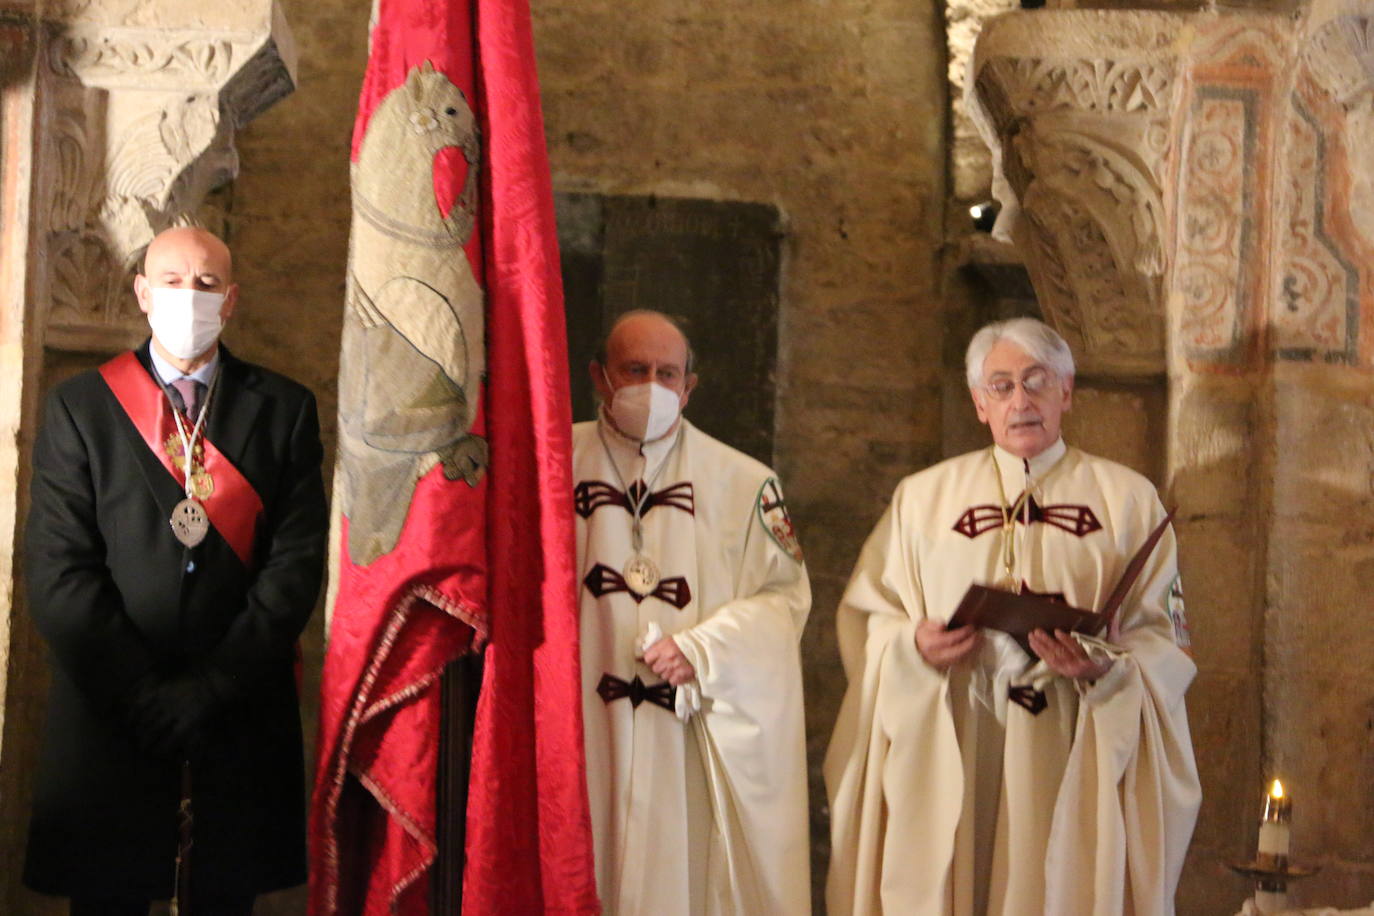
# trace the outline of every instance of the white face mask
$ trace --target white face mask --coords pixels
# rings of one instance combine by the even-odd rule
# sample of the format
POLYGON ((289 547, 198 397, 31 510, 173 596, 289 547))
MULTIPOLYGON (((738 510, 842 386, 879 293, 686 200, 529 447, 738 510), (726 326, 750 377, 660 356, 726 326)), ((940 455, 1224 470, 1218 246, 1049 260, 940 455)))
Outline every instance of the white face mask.
POLYGON ((677 421, 680 413, 680 395, 657 383, 650 382, 627 386, 615 389, 608 409, 616 428, 626 435, 642 441, 652 441, 665 435, 677 421))
POLYGON ((224 326, 220 314, 225 298, 224 294, 198 290, 164 287, 151 287, 148 320, 154 337, 168 353, 179 359, 190 360, 207 351, 217 340, 224 326))

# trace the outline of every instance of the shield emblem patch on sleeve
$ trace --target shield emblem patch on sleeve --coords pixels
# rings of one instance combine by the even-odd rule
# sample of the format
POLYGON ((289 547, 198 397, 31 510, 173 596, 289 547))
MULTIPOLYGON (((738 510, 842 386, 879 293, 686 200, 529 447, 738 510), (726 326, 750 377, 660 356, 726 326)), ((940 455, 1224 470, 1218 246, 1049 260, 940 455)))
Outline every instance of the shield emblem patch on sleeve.
POLYGON ((803 553, 798 539, 779 484, 776 478, 770 477, 761 487, 756 500, 757 512, 761 523, 773 541, 797 563, 803 562, 803 553))

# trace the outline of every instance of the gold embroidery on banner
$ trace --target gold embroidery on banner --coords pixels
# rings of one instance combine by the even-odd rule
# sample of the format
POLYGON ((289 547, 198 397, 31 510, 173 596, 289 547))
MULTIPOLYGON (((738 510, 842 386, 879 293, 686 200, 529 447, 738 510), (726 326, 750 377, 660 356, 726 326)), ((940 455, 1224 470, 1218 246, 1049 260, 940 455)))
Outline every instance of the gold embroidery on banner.
POLYGON ((417 482, 439 464, 445 480, 477 487, 490 461, 487 440, 475 430, 485 371, 485 297, 464 249, 477 227, 481 150, 478 122, 462 91, 428 60, 409 70, 405 82, 388 93, 372 112, 352 173, 353 217, 339 380, 339 453, 341 510, 348 521, 348 559, 363 566, 394 550, 407 517, 417 482), (436 171, 463 183, 456 199, 437 199, 436 171))

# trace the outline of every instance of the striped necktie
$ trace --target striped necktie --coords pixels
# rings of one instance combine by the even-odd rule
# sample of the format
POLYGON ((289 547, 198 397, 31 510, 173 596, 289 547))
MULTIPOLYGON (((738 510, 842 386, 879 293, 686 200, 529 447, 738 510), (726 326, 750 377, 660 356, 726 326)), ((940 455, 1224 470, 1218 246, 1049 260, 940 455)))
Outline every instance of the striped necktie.
POLYGON ((201 400, 202 392, 205 387, 203 383, 190 377, 182 377, 171 383, 174 390, 179 396, 184 413, 194 422, 197 418, 201 400))

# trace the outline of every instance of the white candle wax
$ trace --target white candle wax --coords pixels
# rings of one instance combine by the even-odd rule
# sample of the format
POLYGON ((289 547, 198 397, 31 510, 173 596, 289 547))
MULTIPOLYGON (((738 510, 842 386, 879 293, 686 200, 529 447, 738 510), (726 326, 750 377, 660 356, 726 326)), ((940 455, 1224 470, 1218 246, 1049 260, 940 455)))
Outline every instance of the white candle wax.
POLYGON ((1286 868, 1290 844, 1291 799, 1286 794, 1280 781, 1276 779, 1265 797, 1259 832, 1257 861, 1262 868, 1282 870, 1286 868))
POLYGON ((1271 821, 1261 822, 1259 833, 1258 853, 1285 857, 1289 854, 1290 840, 1290 830, 1288 824, 1271 821))

